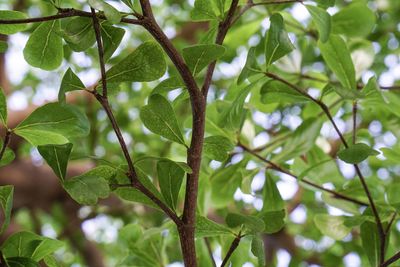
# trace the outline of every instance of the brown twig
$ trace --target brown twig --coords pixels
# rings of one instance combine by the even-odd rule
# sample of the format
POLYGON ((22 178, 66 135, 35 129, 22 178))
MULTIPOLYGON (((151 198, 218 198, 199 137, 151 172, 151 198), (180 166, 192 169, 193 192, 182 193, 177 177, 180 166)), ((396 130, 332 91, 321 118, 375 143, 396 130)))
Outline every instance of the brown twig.
POLYGON ((227 253, 220 266, 221 267, 223 267, 228 263, 229 259, 233 253, 239 245, 240 242, 242 237, 241 234, 242 233, 239 233, 232 242, 230 247, 227 253))
POLYGON ((380 267, 386 267, 400 259, 400 252, 397 252, 396 254, 391 257, 387 260, 380 264, 380 267))
POLYGON ((213 256, 213 254, 210 242, 208 238, 206 236, 204 239, 205 245, 206 243, 207 250, 209 254, 210 259, 213 267, 216 267, 217 266, 215 260, 213 256))
POLYGON ((12 131, 9 129, 7 129, 6 133, 4 138, 3 145, 0 151, 0 161, 3 157, 7 147, 9 144, 11 140, 12 131))

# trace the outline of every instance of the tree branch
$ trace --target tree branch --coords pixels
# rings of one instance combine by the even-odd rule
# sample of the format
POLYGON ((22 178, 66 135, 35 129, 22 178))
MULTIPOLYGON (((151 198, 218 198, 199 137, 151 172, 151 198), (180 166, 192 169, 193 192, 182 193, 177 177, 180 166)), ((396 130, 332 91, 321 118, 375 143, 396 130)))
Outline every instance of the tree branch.
POLYGON ((380 266, 381 267, 386 267, 400 259, 400 252, 397 252, 397 253, 387 260, 383 262, 380 266))
POLYGON ((220 267, 224 267, 228 262, 229 259, 233 253, 239 245, 240 242, 242 237, 240 232, 239 235, 235 237, 235 238, 232 242, 230 247, 227 253, 220 266, 220 267))
POLYGON ((0 162, 3 157, 7 147, 9 144, 11 140, 11 137, 12 131, 8 129, 6 131, 5 137, 3 143, 3 145, 0 151, 0 162))

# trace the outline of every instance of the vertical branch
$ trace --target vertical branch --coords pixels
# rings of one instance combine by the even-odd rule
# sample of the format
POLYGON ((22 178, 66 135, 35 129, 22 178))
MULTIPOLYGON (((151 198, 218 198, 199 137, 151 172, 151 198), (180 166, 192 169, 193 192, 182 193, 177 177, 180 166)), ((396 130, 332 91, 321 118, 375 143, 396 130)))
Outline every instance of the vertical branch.
POLYGON ((353 101, 352 118, 353 116, 353 124, 352 141, 354 145, 356 142, 356 138, 357 132, 356 134, 357 128, 357 101, 353 101))

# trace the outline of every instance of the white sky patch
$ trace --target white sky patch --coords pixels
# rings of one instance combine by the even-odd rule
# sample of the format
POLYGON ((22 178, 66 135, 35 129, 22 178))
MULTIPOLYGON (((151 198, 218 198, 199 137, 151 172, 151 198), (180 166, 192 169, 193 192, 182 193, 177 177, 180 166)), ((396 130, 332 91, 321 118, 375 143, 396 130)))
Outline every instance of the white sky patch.
POLYGON ((13 84, 20 84, 25 76, 29 69, 30 68, 28 64, 24 59, 23 52, 22 52, 28 39, 28 35, 19 33, 10 35, 9 40, 9 47, 6 54, 6 68, 10 82, 13 84))
POLYGON ((99 215, 92 219, 87 220, 83 222, 82 227, 83 230, 88 239, 103 243, 112 243, 116 241, 118 237, 118 231, 123 225, 122 220, 109 218, 108 216, 103 215, 99 215))
POLYGON ((361 266, 361 260, 358 254, 352 252, 344 256, 343 260, 346 267, 356 267, 361 266))
POLYGON ((305 22, 310 18, 310 14, 309 13, 304 5, 299 3, 295 3, 292 7, 290 12, 294 18, 300 22, 304 23, 305 22))
POLYGON ((281 180, 276 183, 276 184, 281 195, 284 200, 288 200, 292 198, 295 194, 296 193, 299 186, 298 185, 296 181, 292 178, 292 180, 287 180, 285 181, 281 180))
POLYGON ((291 221, 298 224, 302 224, 305 223, 307 218, 306 209, 304 205, 299 205, 296 209, 292 211, 289 216, 291 221))
POLYGON ((286 251, 282 249, 279 249, 277 253, 277 258, 278 264, 277 262, 277 267, 284 267, 289 266, 290 261, 291 257, 289 253, 286 251))
POLYGON ((7 105, 10 110, 23 110, 27 108, 28 106, 28 99, 25 93, 21 91, 16 91, 7 97, 7 105))
POLYGON ((339 164, 339 169, 342 174, 346 179, 350 179, 350 178, 354 177, 355 173, 354 166, 350 164, 344 162, 340 160, 337 160, 338 166, 339 164))

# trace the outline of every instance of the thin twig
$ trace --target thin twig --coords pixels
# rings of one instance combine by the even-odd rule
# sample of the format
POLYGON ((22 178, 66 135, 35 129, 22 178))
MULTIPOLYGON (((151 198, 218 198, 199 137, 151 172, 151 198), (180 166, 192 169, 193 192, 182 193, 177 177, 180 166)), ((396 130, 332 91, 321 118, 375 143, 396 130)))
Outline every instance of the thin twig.
POLYGON ((232 242, 230 247, 227 253, 220 266, 220 267, 224 267, 228 262, 231 256, 236 249, 238 247, 242 237, 240 232, 239 235, 235 237, 235 238, 232 242))
POLYGON ((215 260, 213 256, 213 254, 210 242, 208 238, 206 236, 204 239, 207 249, 211 262, 213 267, 216 267, 217 266, 215 260))
POLYGON ((12 132, 10 129, 7 129, 3 143, 3 145, 0 151, 0 161, 3 157, 7 147, 9 144, 11 140, 11 136, 12 132))
POLYGON ((385 261, 381 264, 380 263, 380 267, 386 267, 400 259, 400 251, 398 252, 387 260, 385 261))
POLYGON ((356 143, 357 127, 357 101, 353 101, 352 115, 353 121, 352 139, 352 143, 354 144, 356 143))
POLYGON ((308 179, 303 178, 301 179, 297 176, 289 171, 282 168, 282 167, 271 161, 266 159, 243 144, 239 143, 239 146, 245 150, 243 151, 245 151, 267 164, 268 167, 274 170, 288 175, 299 181, 300 181, 310 186, 326 192, 330 194, 336 198, 344 200, 363 206, 368 206, 368 203, 361 201, 345 195, 343 194, 330 189, 325 188, 308 180, 308 179))
POLYGON ((106 75, 104 57, 104 51, 102 38, 101 34, 100 25, 95 11, 92 7, 91 10, 93 20, 93 24, 97 43, 99 59, 102 81, 102 85, 103 97, 107 98, 107 92, 106 75))

